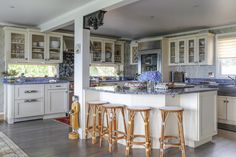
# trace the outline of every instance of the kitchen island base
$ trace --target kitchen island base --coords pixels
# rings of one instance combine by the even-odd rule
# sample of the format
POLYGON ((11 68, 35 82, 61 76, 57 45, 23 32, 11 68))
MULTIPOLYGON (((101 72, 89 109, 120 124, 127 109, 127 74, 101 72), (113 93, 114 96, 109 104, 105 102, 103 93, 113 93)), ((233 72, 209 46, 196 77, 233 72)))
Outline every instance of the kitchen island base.
MULTIPOLYGON (((160 113, 159 108, 165 106, 180 106, 184 108, 184 117, 183 122, 184 130, 186 145, 190 147, 194 148, 210 141, 211 141, 213 136, 217 134, 217 122, 216 115, 217 111, 216 104, 216 98, 217 94, 216 90, 202 92, 186 93, 173 95, 169 94, 126 94, 110 92, 95 90, 84 90, 85 101, 99 100, 117 104, 123 104, 129 106, 148 106, 152 107, 151 116, 150 114, 151 124, 151 136, 152 148, 160 149, 159 142, 161 126, 161 117, 160 113)), ((172 114, 167 120, 166 135, 170 135, 177 136, 177 125, 172 114)), ((135 122, 136 126, 135 126, 134 130, 136 134, 144 134, 143 128, 144 124, 142 124, 141 116, 135 116, 135 122)), ((81 107, 86 111, 81 111, 86 114, 87 107, 86 103, 82 103, 86 106, 81 107)), ((122 120, 118 121, 119 128, 122 128, 122 120)), ((82 127, 85 120, 85 114, 82 117, 82 127)), ((122 145, 127 143, 125 141, 121 141, 122 145)), ((127 115, 126 113, 126 118, 128 118, 127 115)))

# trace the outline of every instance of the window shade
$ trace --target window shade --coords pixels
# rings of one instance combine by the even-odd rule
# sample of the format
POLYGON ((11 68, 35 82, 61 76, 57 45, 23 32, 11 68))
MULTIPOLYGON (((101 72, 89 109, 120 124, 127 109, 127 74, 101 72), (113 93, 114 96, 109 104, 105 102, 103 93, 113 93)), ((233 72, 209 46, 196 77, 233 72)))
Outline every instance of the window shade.
POLYGON ((218 56, 219 59, 226 58, 236 58, 236 34, 232 35, 228 35, 220 36, 218 38, 217 48, 218 56))

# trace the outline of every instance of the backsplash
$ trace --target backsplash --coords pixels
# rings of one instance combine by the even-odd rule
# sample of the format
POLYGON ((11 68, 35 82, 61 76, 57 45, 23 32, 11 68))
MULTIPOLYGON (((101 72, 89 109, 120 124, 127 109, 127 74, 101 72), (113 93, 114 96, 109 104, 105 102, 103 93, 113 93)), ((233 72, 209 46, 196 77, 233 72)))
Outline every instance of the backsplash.
POLYGON ((182 71, 186 73, 186 77, 191 78, 209 78, 208 73, 212 72, 212 73, 216 74, 216 69, 215 65, 208 66, 204 65, 200 65, 198 66, 172 66, 170 67, 170 71, 179 71, 183 72, 182 71))
POLYGON ((64 53, 63 56, 63 63, 59 64, 59 77, 62 78, 70 78, 74 76, 74 53, 64 53))

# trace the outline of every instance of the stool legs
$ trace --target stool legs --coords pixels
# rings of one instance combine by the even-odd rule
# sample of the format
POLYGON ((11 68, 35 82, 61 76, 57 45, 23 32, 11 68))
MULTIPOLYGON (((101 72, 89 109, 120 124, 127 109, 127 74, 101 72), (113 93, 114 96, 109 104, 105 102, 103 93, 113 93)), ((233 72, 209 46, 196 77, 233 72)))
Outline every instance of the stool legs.
POLYGON ((131 137, 133 134, 133 132, 134 128, 133 130, 134 125, 133 127, 134 112, 133 111, 129 111, 129 116, 128 114, 129 118, 128 125, 127 140, 126 149, 125 155, 128 156, 130 152, 131 144, 132 137, 131 137))
POLYGON ((146 157, 150 157, 151 153, 151 146, 150 131, 150 118, 149 120, 150 113, 146 111, 145 113, 144 111, 144 118, 145 132, 146 146, 146 157))
POLYGON ((96 107, 94 104, 92 108, 93 112, 93 126, 92 139, 92 144, 95 144, 96 142, 96 107))
POLYGON ((86 128, 85 131, 85 138, 86 140, 88 136, 89 126, 89 120, 90 116, 89 118, 90 109, 90 105, 88 105, 88 109, 86 117, 87 116, 86 128))
POLYGON ((165 112, 161 112, 162 122, 161 126, 161 130, 160 145, 160 157, 163 157, 164 155, 164 144, 165 132, 164 134, 165 130, 165 124, 167 116, 167 113, 165 112))
POLYGON ((179 110, 181 111, 172 112, 166 111, 161 111, 162 122, 161 129, 160 146, 160 157, 164 157, 164 146, 175 147, 179 147, 181 151, 182 155, 182 157, 186 157, 185 138, 184 140, 183 120, 183 110, 179 110), (176 115, 178 123, 178 131, 179 137, 169 136, 165 136, 165 126, 167 118, 169 113, 172 113, 176 115), (165 140, 170 139, 170 138, 174 138, 179 139, 179 144, 165 144, 165 140))
POLYGON ((182 157, 186 157, 185 142, 184 135, 183 131, 184 133, 183 128, 183 113, 181 112, 182 113, 178 113, 177 118, 178 116, 178 123, 179 133, 179 137, 181 145, 180 148, 181 148, 182 156, 182 157))

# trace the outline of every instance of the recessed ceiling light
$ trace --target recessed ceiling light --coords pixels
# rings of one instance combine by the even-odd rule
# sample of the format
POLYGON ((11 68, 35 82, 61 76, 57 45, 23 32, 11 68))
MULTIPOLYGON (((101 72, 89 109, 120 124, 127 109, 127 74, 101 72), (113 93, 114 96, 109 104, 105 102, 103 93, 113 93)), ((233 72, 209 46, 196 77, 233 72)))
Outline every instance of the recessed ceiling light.
POLYGON ((14 9, 15 7, 16 6, 12 5, 8 7, 12 8, 10 9, 14 9))
POLYGON ((154 19, 156 17, 154 16, 150 16, 150 19, 154 19))

